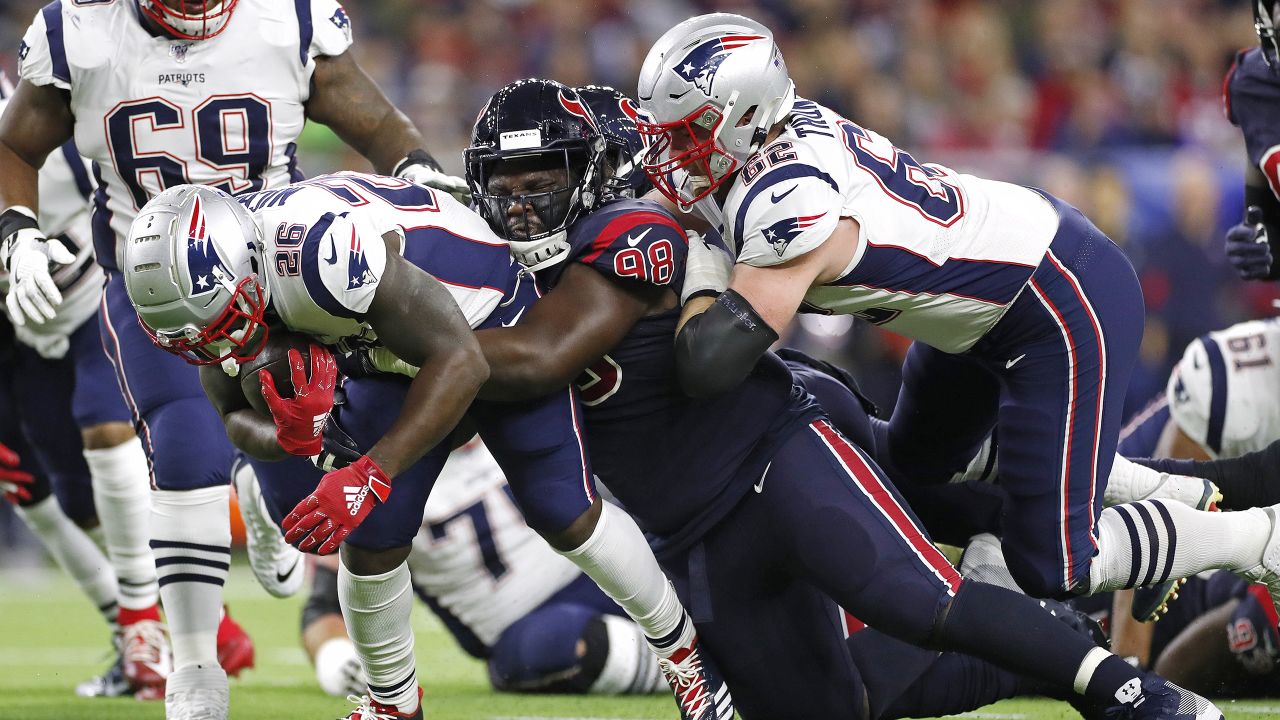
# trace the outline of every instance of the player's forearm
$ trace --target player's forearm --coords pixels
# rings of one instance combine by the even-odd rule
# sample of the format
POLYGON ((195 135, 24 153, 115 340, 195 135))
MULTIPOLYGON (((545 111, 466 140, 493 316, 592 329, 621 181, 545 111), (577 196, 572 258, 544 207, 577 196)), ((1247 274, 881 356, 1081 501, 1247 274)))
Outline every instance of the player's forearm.
POLYGON ((276 429, 273 422, 255 411, 246 409, 233 411, 222 417, 228 437, 234 446, 253 458, 265 461, 278 461, 290 457, 281 447, 276 438, 276 429))
POLYGON ((24 206, 38 212, 38 169, 22 158, 0 138, 0 209, 16 206, 24 206))
POLYGON ((689 397, 702 398, 711 397, 731 390, 745 379, 760 358, 778 338, 777 333, 766 324, 743 297, 731 289, 716 298, 705 311, 690 319, 676 335, 676 369, 681 388, 689 397))
POLYGON ((549 342, 531 328, 518 326, 511 328, 496 328, 479 331, 475 333, 490 368, 490 376, 477 395, 483 399, 501 401, 520 401, 541 397, 569 385, 589 362, 585 361, 578 365, 562 362, 554 342, 549 342))
POLYGON ((370 161, 377 173, 391 174, 397 163, 413 150, 426 147, 423 138, 411 121, 392 104, 348 52, 336 57, 318 58, 313 79, 313 94, 307 104, 307 117, 329 127, 346 143, 370 161))
POLYGON ((469 348, 458 348, 447 352, 437 353, 422 364, 418 375, 411 383, 399 416, 384 436, 366 454, 390 477, 395 478, 448 436, 461 420, 481 386, 489 376, 488 366, 482 354, 469 348))

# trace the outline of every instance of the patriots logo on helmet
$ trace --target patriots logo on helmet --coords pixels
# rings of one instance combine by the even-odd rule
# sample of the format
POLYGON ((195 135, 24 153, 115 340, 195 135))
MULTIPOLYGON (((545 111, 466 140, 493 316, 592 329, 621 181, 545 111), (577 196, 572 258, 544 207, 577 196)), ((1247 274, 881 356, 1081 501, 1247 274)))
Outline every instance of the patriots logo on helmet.
POLYGON ((758 35, 726 35, 707 40, 690 50, 681 61, 672 68, 676 74, 699 89, 704 95, 711 96, 711 86, 718 68, 731 51, 766 37, 758 35))
POLYGON ((220 286, 217 270, 225 277, 230 277, 225 264, 207 233, 206 218, 200 198, 196 195, 191 220, 188 230, 187 251, 187 269, 192 281, 192 298, 215 292, 220 286))
POLYGON ((348 276, 347 290, 353 290, 377 282, 377 278, 369 267, 360 239, 353 226, 349 245, 348 276))
POLYGON ((764 236, 780 257, 782 257, 788 245, 804 230, 814 225, 821 218, 827 213, 823 212, 817 215, 783 219, 771 225, 764 230, 764 236))
POLYGON ((597 129, 596 124, 592 116, 586 109, 582 102, 576 96, 572 99, 566 97, 563 90, 558 91, 558 99, 561 106, 568 112, 585 120, 593 129, 597 129))

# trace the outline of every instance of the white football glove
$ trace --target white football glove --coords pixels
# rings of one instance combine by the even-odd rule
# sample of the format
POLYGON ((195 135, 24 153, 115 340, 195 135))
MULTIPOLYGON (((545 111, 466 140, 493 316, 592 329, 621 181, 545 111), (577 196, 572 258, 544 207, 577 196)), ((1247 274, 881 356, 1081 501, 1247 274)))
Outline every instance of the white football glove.
POLYGON ((707 242, 701 234, 691 231, 685 231, 688 238, 688 251, 681 300, 682 306, 694 297, 705 295, 715 296, 723 292, 729 284, 735 262, 733 257, 719 245, 707 242))
POLYGON ((417 184, 447 192, 460 202, 469 205, 471 201, 471 192, 464 178, 444 173, 432 157, 424 151, 415 150, 399 162, 394 170, 395 176, 417 184))
POLYGON ((6 301, 11 319, 16 326, 26 325, 26 321, 47 322, 55 318, 57 305, 61 303, 62 296, 50 272, 51 264, 57 266, 73 263, 76 258, 61 242, 50 240, 35 226, 35 214, 27 208, 12 207, 5 211, 11 223, 13 218, 22 215, 19 228, 5 236, 0 259, 9 273, 10 288, 6 301))

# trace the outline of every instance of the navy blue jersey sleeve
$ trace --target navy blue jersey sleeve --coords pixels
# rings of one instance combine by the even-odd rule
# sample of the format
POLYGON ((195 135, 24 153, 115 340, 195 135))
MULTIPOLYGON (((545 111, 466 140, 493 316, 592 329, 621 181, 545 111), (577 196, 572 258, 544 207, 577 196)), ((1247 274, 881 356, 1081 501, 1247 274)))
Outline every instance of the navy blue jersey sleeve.
POLYGON ((641 200, 621 200, 606 206, 578 222, 574 227, 570 237, 574 261, 592 266, 606 275, 661 286, 669 286, 678 292, 682 284, 688 247, 686 234, 672 216, 657 204, 641 200))
POLYGON ((1266 63, 1259 48, 1254 48, 1238 54, 1224 81, 1224 102, 1228 119, 1240 128, 1244 137, 1249 161, 1262 170, 1274 192, 1280 195, 1280 110, 1280 73, 1273 73, 1266 63))

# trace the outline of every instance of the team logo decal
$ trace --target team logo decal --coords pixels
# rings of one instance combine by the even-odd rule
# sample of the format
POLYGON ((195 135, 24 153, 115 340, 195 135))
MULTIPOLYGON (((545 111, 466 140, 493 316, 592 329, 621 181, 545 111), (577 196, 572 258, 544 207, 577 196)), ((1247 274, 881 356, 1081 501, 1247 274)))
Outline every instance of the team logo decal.
POLYGON ((345 9, 339 6, 329 20, 350 39, 352 31, 351 23, 345 9))
POLYGON ((349 246, 348 279, 347 290, 353 290, 377 282, 377 278, 370 269, 359 236, 353 226, 349 246))
POLYGON ((18 51, 18 57, 20 61, 25 61, 31 49, 29 45, 23 40, 20 44, 18 51))
POLYGON ((693 48, 673 69, 676 74, 686 81, 691 83, 704 94, 710 97, 712 84, 718 68, 731 51, 766 37, 758 35, 727 35, 708 40, 693 48))
POLYGON ((788 245, 804 230, 812 226, 827 213, 823 212, 817 215, 783 219, 771 225, 764 230, 764 236, 780 257, 782 257, 788 245))
POLYGON ((220 285, 219 274, 223 277, 230 277, 225 264, 207 233, 206 217, 199 196, 194 198, 194 206, 188 230, 187 251, 187 268, 192 281, 192 297, 196 297, 216 291, 220 285))
POLYGON ((592 116, 576 96, 571 99, 565 96, 564 91, 560 90, 558 93, 558 100, 562 107, 570 113, 583 119, 594 129, 596 129, 596 124, 592 116))

